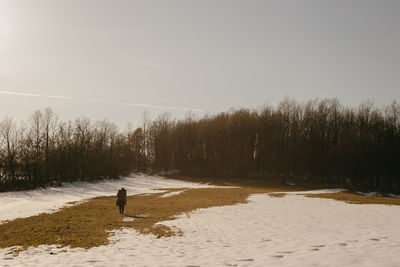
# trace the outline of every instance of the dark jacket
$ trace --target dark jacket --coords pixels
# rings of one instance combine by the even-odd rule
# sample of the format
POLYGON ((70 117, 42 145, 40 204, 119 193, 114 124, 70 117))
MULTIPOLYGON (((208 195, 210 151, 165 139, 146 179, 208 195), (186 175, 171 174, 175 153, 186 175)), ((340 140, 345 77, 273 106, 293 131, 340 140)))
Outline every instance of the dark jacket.
POLYGON ((125 189, 122 189, 118 191, 117 198, 117 206, 126 205, 127 203, 127 202, 126 198, 127 194, 125 189))

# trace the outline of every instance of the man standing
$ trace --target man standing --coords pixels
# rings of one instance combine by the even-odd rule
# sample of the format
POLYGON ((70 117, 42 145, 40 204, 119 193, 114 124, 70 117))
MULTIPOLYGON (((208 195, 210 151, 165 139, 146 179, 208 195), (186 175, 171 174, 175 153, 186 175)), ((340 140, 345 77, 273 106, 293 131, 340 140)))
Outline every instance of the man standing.
POLYGON ((127 203, 126 197, 127 195, 126 191, 122 186, 121 190, 118 190, 117 197, 117 201, 116 203, 119 208, 120 214, 123 214, 124 212, 124 207, 127 203))

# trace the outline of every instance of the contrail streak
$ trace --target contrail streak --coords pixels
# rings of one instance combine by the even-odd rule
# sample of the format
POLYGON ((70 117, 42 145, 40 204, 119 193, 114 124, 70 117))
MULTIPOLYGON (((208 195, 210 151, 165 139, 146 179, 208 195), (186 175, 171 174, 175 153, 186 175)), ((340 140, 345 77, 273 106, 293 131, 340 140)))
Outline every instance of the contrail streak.
POLYGON ((37 97, 41 97, 57 99, 72 100, 84 101, 97 103, 101 103, 117 105, 129 106, 147 108, 153 109, 170 110, 190 111, 197 112, 205 112, 205 110, 204 109, 192 108, 178 107, 168 106, 161 106, 148 104, 138 103, 118 102, 112 101, 92 100, 94 99, 86 100, 81 100, 66 96, 50 95, 36 94, 30 93, 26 93, 11 91, 6 91, 0 90, 0 94, 13 95, 18 96, 37 97))
POLYGON ((50 95, 34 94, 30 93, 26 93, 10 91, 0 91, 0 94, 14 95, 18 96, 22 96, 39 97, 53 98, 58 99, 73 99, 70 97, 64 96, 50 95))

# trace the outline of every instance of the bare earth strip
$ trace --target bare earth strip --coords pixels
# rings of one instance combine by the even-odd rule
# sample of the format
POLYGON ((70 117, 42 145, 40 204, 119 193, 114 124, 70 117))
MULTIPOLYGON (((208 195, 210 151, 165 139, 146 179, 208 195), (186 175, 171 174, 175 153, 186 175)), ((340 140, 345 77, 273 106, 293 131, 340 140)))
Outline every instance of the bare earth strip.
POLYGON ((283 193, 269 193, 268 195, 271 197, 279 197, 277 198, 283 197, 287 194, 283 193))

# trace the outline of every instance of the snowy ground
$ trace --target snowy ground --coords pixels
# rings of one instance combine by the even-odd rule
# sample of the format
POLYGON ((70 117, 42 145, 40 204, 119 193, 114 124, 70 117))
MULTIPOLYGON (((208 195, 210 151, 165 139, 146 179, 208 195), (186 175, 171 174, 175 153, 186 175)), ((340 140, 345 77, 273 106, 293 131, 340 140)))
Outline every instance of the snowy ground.
MULTIPOLYGON (((22 252, 18 255, 8 255, 0 250, 0 266, 11 266, 400 266, 400 228, 397 224, 400 220, 400 207, 379 205, 355 205, 327 199, 309 198, 291 193, 283 198, 271 197, 266 194, 251 196, 249 204, 201 209, 194 212, 189 217, 185 216, 164 224, 182 229, 184 233, 182 237, 159 238, 149 235, 140 235, 128 228, 118 232, 111 238, 112 244, 91 249, 87 251, 77 248, 61 254, 56 247, 41 247, 22 252)), ((148 179, 138 177, 139 184, 143 185, 142 191, 163 187, 188 187, 187 183, 156 178, 148 179)), ((40 191, 29 199, 34 202, 39 198, 53 200, 52 194, 48 193, 40 195, 40 191)), ((137 183, 136 178, 126 178, 123 186, 131 190, 135 189, 129 183, 137 183)), ((102 192, 93 190, 93 195, 88 196, 82 193, 87 190, 81 189, 75 196, 88 197, 95 196, 102 192)), ((70 187, 66 187, 68 196, 73 195, 70 187)), ((102 194, 112 194, 122 184, 116 184, 113 192, 102 194)), ((4 203, 4 195, 0 195, 0 205, 4 203)), ((8 211, 2 207, 1 216, 8 211)), ((9 207, 18 208, 17 204, 9 207)), ((94 185, 86 184, 89 188, 94 185)))
POLYGON ((181 188, 185 187, 190 188, 213 187, 209 185, 186 182, 177 180, 167 179, 161 177, 136 174, 119 180, 106 180, 95 183, 80 182, 66 183, 61 187, 51 187, 44 189, 39 189, 26 191, 14 192, 0 193, 0 222, 6 220, 11 220, 17 218, 33 216, 45 212, 53 212, 64 206, 68 206, 67 202, 83 201, 86 199, 101 196, 116 195, 117 191, 123 187, 127 190, 127 195, 161 192, 155 189, 163 188, 181 188))

